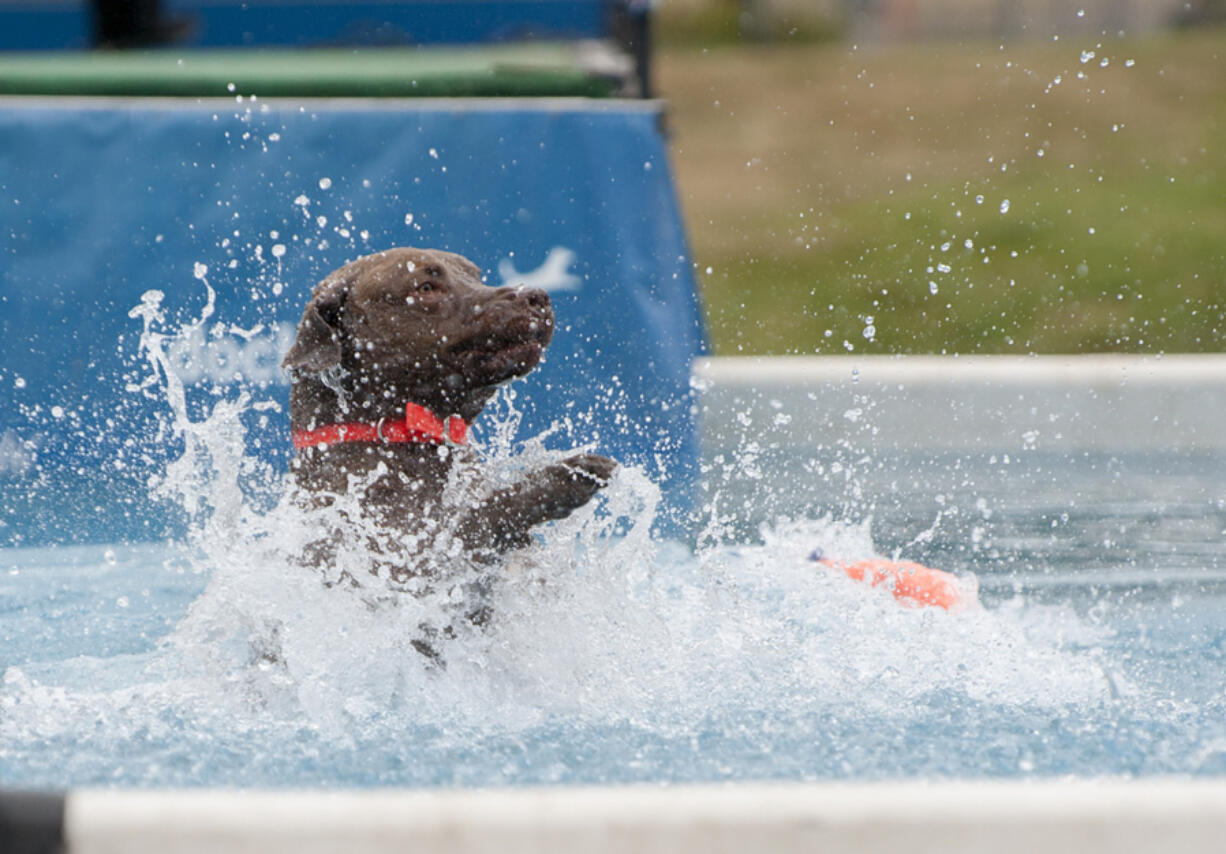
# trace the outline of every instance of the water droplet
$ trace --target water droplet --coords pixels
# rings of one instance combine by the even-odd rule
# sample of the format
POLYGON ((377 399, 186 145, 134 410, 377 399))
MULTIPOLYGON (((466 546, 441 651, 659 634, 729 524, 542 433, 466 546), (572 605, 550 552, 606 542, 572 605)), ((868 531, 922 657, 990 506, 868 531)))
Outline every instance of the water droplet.
POLYGON ((319 228, 323 228, 326 227, 328 221, 326 216, 321 215, 317 217, 316 221, 319 228))
POLYGON ((25 388, 27 384, 26 380, 20 376, 16 376, 14 379, 14 386, 19 389, 25 388))
POLYGON ((329 177, 324 177, 319 180, 318 184, 320 189, 325 190, 330 189, 332 185, 332 181, 329 177))
POLYGON ((298 206, 305 207, 310 205, 310 200, 304 193, 294 199, 294 204, 298 206))
POLYGON ((875 337, 875 326, 871 324, 864 326, 863 333, 863 337, 871 342, 875 337))
POLYGON ((236 91, 236 84, 232 82, 227 83, 227 91, 232 93, 236 91))
POLYGON ((405 226, 411 226, 415 216, 411 213, 406 213, 404 218, 405 226))
POLYGON ((208 266, 197 261, 194 265, 194 277, 199 280, 204 280, 208 272, 208 266))
POLYGON ((106 563, 113 566, 117 563, 117 556, 114 550, 108 547, 103 553, 103 558, 106 563))
POLYGON ((271 254, 276 258, 282 258, 286 253, 286 245, 278 243, 271 246, 271 254))
POLYGON ((52 416, 57 419, 61 418, 65 415, 64 410, 60 405, 56 405, 51 407, 50 411, 52 416))
POLYGON ((430 148, 428 152, 430 157, 434 159, 438 159, 439 155, 435 148, 430 148))
POLYGON ((1004 199, 1000 205, 1000 214, 1005 214, 1009 212, 1010 206, 1010 200, 1004 199))
POLYGON ((930 280, 928 284, 930 293, 934 295, 938 293, 939 288, 936 282, 930 280))
POLYGON ((1086 64, 1096 56, 1095 51, 1091 50, 1083 50, 1080 55, 1080 61, 1082 64, 1086 64))

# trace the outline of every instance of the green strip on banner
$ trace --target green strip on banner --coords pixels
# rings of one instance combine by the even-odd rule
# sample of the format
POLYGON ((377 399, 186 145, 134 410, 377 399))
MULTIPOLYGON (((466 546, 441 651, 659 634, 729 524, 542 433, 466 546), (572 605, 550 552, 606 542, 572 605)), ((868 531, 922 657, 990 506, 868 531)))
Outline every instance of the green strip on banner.
POLYGON ((0 95, 48 95, 213 97, 239 94, 266 97, 609 97, 615 92, 617 81, 582 68, 578 48, 558 43, 457 49, 432 47, 408 48, 288 50, 185 50, 0 53, 0 95))

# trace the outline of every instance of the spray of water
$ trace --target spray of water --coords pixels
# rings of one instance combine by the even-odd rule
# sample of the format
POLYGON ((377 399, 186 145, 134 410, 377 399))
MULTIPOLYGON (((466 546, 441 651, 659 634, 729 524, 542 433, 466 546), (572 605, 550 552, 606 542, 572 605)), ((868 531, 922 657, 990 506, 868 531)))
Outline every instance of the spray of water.
MULTIPOLYGON (((87 722, 115 733, 145 732, 178 746, 241 734, 268 752, 308 758, 322 747, 416 742, 447 752, 495 741, 504 746, 553 726, 588 734, 629 726, 643 739, 670 738, 747 716, 898 715, 939 695, 949 704, 991 704, 1057 708, 1106 702, 1118 690, 1091 656, 1068 651, 1041 626, 998 611, 974 609, 959 613, 902 607, 886 592, 817 569, 807 557, 817 544, 848 559, 875 554, 867 521, 853 525, 826 517, 779 519, 761 529, 757 543, 731 542, 710 522, 697 547, 658 538, 651 532, 661 492, 639 469, 623 467, 598 501, 541 532, 532 545, 493 567, 474 564, 443 537, 428 543, 396 541, 394 532, 356 526, 355 490, 323 508, 304 509, 287 483, 278 482, 283 497, 270 508, 258 507, 241 485, 258 467, 247 454, 241 420, 250 398, 216 402, 201 419, 190 418, 183 384, 168 353, 174 340, 191 335, 213 312, 210 301, 196 323, 167 332, 159 292, 150 291, 131 314, 143 323, 142 352, 149 365, 143 392, 163 395, 168 413, 164 429, 183 443, 184 453, 150 482, 153 494, 184 509, 191 521, 184 553, 208 584, 155 654, 117 666, 113 659, 74 664, 79 682, 59 672, 60 687, 11 667, 0 693, 0 730, 5 740, 73 738, 87 722), (412 583, 371 572, 372 548, 381 556, 423 552, 429 571, 412 583), (303 559, 304 547, 329 529, 349 532, 322 564, 303 559), (451 627, 441 646, 445 667, 431 661, 414 646, 424 627, 451 627), (493 614, 483 627, 458 619, 476 594, 493 614)), ((520 414, 514 389, 506 389, 486 413, 475 441, 490 477, 503 478, 575 451, 547 450, 549 435, 517 439, 520 414)), ((706 493, 719 521, 719 486, 706 493)))

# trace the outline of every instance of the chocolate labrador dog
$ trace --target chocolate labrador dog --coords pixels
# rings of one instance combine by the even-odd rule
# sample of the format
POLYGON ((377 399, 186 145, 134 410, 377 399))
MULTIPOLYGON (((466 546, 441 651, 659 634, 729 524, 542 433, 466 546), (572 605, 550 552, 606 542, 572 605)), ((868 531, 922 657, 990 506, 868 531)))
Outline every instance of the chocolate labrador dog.
MULTIPOLYGON (((371 567, 387 581, 405 583, 428 571, 416 557, 444 543, 480 563, 489 564, 506 552, 529 544, 534 526, 568 516, 606 485, 617 464, 607 457, 583 453, 524 472, 516 482, 496 486, 484 483, 478 458, 467 442, 468 429, 502 384, 535 368, 555 332, 549 295, 538 289, 485 286, 478 267, 459 254, 399 247, 363 257, 333 272, 315 287, 283 365, 291 375, 291 425, 296 453, 293 469, 297 485, 308 500, 326 504, 359 483, 362 520, 413 543, 399 558, 384 553, 371 567), (460 506, 443 502, 442 492, 454 485, 458 472, 468 480, 460 506)), ((364 584, 350 574, 349 583, 364 584)))

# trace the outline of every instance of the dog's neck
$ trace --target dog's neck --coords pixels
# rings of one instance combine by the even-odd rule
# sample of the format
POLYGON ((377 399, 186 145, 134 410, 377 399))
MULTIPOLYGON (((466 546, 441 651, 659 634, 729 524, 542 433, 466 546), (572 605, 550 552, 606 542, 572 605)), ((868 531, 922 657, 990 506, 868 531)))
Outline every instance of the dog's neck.
MULTIPOLYGON (((420 442, 341 441, 323 443, 297 449, 293 467, 299 484, 314 491, 344 492, 350 476, 364 477, 382 467, 399 477, 407 476, 410 481, 442 482, 458 456, 470 454, 469 449, 430 441, 420 442)), ((299 377, 291 388, 291 431, 297 435, 333 425, 348 424, 374 425, 404 419, 406 402, 427 408, 442 422, 451 414, 471 425, 494 390, 459 401, 441 398, 405 401, 378 393, 355 395, 312 377, 299 377)))
POLYGON ((405 405, 404 417, 396 419, 381 418, 374 424, 363 422, 347 422, 328 424, 309 429, 295 430, 292 435, 294 448, 305 448, 352 442, 386 444, 464 444, 467 439, 468 423, 456 416, 449 416, 444 420, 423 406, 410 402, 405 405))
POLYGON ((297 378, 291 387, 290 406, 291 429, 296 432, 332 424, 351 423, 377 424, 381 420, 404 419, 406 404, 411 403, 424 408, 441 420, 455 415, 469 425, 476 419, 495 392, 494 387, 469 390, 464 392, 428 391, 421 393, 392 391, 385 388, 370 387, 357 392, 313 376, 297 378))
POLYGON ((364 492, 367 500, 374 504, 381 504, 380 495, 386 493, 387 503, 394 502, 398 494, 405 489, 417 489, 415 485, 443 484, 456 460, 472 452, 465 446, 454 446, 406 443, 394 444, 340 443, 303 449, 297 452, 291 467, 298 484, 312 492, 344 493, 350 491, 350 478, 355 477, 367 483, 364 492))

